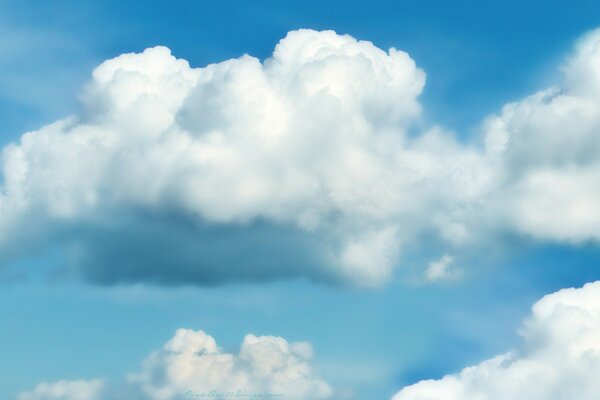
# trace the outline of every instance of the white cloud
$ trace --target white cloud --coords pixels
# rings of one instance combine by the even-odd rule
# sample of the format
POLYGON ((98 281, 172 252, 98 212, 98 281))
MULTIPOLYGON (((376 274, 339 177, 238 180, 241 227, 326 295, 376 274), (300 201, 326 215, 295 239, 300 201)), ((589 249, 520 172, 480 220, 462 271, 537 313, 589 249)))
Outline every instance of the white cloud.
POLYGON ((600 397, 600 383, 597 378, 600 374, 600 280, 580 288, 564 289, 544 297, 533 306, 531 316, 525 323, 522 333, 524 343, 522 350, 500 355, 475 366, 466 368, 457 374, 446 376, 438 380, 425 380, 404 388, 394 396, 392 400, 493 400, 516 399, 541 400, 593 400, 600 397))
MULTIPOLYGON (((22 136, 20 143, 7 146, 3 152, 4 194, 0 196, 0 247, 22 247, 29 242, 60 242, 81 265, 93 265, 106 258, 101 268, 116 280, 143 280, 164 275, 180 276, 179 281, 220 281, 302 275, 318 279, 341 279, 365 285, 378 285, 389 277, 403 242, 425 227, 423 217, 439 198, 434 189, 445 180, 461 179, 459 171, 477 166, 479 156, 473 151, 463 149, 440 131, 433 131, 413 140, 405 132, 415 122, 421 108, 416 100, 424 85, 424 74, 407 54, 391 48, 387 53, 368 43, 327 31, 300 30, 289 33, 276 47, 272 57, 263 63, 249 55, 201 68, 191 68, 186 61, 174 58, 165 47, 150 48, 139 54, 125 54, 98 66, 84 94, 85 111, 81 116, 61 121, 22 136), (298 266, 269 261, 272 243, 267 242, 230 260, 236 249, 223 244, 262 237, 251 232, 242 238, 227 236, 224 232, 243 230, 253 224, 282 227, 314 241, 314 259, 300 260, 298 266), (147 261, 143 251, 123 257, 138 242, 148 249, 157 247, 145 237, 147 221, 155 218, 177 233, 164 236, 185 238, 163 250, 174 255, 173 265, 160 267, 142 265, 147 261), (208 235, 197 228, 205 225, 225 236, 221 244, 182 260, 208 235), (234 264, 250 262, 252 268, 234 264), (121 258, 132 265, 118 265, 121 258), (135 277, 125 275, 135 268, 135 277)), ((453 193, 459 201, 465 194, 453 193)), ((82 271, 93 276, 97 271, 82 271)))
POLYGON ((103 380, 77 380, 75 381, 60 381, 52 383, 41 383, 32 390, 27 392, 21 393, 16 400, 100 400, 104 384, 103 380))
POLYGON ((248 55, 196 69, 161 46, 140 53, 122 55, 99 65, 83 95, 84 113, 23 135, 20 142, 2 149, 3 182, 0 194, 0 251, 5 263, 33 249, 58 248, 82 276, 103 283, 142 281, 209 284, 242 280, 260 280, 297 276, 375 286, 388 280, 406 248, 421 249, 423 236, 435 240, 445 253, 457 254, 503 232, 568 243, 600 238, 600 192, 594 184, 600 176, 600 85, 596 85, 600 31, 584 37, 565 66, 565 83, 504 107, 501 113, 485 120, 482 144, 458 142, 441 126, 419 131, 419 97, 426 77, 406 53, 392 49, 386 52, 369 43, 326 31, 291 31, 264 63, 248 55))
POLYGON ((577 242, 600 239, 600 192, 596 183, 600 177, 600 102, 600 74, 597 66, 600 59, 600 29, 589 33, 579 41, 574 54, 568 58, 564 68, 565 79, 563 85, 542 91, 515 103, 505 106, 500 114, 487 120, 486 145, 490 158, 498 163, 499 189, 497 198, 499 215, 511 229, 527 234, 539 239, 561 242, 577 242))
POLYGON ((224 352, 217 345, 213 338, 203 332, 180 329, 162 350, 151 355, 144 363, 142 373, 130 375, 130 381, 140 386, 150 400, 166 400, 176 398, 187 393, 191 394, 240 392, 248 394, 269 394, 291 399, 321 399, 330 398, 332 390, 326 383, 314 377, 307 360, 312 357, 312 347, 306 342, 289 343, 281 337, 247 335, 244 339, 238 354, 224 352))
POLYGON ((428 266, 425 272, 425 277, 427 281, 432 282, 457 278, 461 272, 454 265, 454 258, 448 255, 443 255, 440 259, 432 261, 428 266))
POLYGON ((288 342, 280 337, 246 335, 238 354, 223 351, 212 337, 201 331, 179 329, 173 338, 166 343, 161 350, 153 353, 144 361, 140 372, 129 374, 126 385, 104 385, 103 381, 62 381, 50 384, 41 384, 31 391, 20 394, 17 400, 111 400, 115 398, 150 400, 170 400, 190 398, 209 398, 220 399, 242 397, 283 398, 293 400, 307 400, 330 399, 334 392, 329 385, 316 377, 309 363, 314 351, 308 342, 288 342))

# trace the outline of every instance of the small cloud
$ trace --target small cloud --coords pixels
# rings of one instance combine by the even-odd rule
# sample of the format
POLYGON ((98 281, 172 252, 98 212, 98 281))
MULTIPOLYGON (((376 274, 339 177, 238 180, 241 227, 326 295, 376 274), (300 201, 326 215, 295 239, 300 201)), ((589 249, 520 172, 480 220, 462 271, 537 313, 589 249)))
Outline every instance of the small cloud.
POLYGON ((51 383, 42 383, 36 386, 33 390, 22 393, 17 397, 17 400, 101 400, 102 392, 104 388, 104 381, 100 380, 79 380, 69 381, 64 380, 51 383))
POLYGON ((425 274, 425 277, 428 282, 433 282, 450 280, 458 278, 461 274, 461 270, 457 269, 454 263, 454 258, 446 254, 444 256, 437 260, 430 262, 425 274))

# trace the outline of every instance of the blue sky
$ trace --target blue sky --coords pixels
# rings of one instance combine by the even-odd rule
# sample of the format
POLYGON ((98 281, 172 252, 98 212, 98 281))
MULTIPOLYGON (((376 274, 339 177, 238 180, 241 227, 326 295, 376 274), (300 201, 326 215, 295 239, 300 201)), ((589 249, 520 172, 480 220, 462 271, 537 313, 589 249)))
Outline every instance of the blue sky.
MULTIPOLYGON (((518 327, 534 302, 546 293, 599 279, 599 252, 594 234, 577 241, 531 238, 532 232, 500 232, 483 241, 484 250, 469 248, 457 261, 464 269, 459 279, 429 284, 414 279, 416 272, 444 253, 440 239, 417 234, 420 244, 407 248, 403 266, 384 284, 374 289, 328 282, 328 275, 297 274, 295 267, 275 279, 227 280, 206 286, 189 277, 166 279, 171 270, 157 267, 152 279, 132 282, 121 275, 109 281, 88 279, 96 270, 72 273, 52 269, 65 263, 65 245, 58 238, 47 246, 22 246, 18 240, 37 234, 15 229, 16 242, 0 250, 22 254, 5 261, 0 299, 0 397, 9 399, 43 381, 103 377, 117 381, 136 369, 147 355, 164 344, 180 326, 208 332, 225 350, 236 351, 244 334, 277 335, 292 341, 310 341, 316 353, 312 365, 323 379, 335 387, 352 387, 357 399, 389 398, 404 385, 450 373, 519 345, 518 327)), ((24 132, 35 130, 58 119, 81 112, 80 95, 94 68, 109 58, 158 45, 168 46, 174 55, 197 67, 249 54, 264 60, 286 33, 300 28, 329 29, 367 41, 382 49, 393 47, 407 52, 428 77, 420 101, 424 112, 417 126, 439 125, 454 133, 459 143, 479 135, 484 117, 499 112, 503 105, 562 81, 561 68, 579 36, 600 25, 600 3, 580 0, 567 6, 558 2, 486 2, 464 1, 384 2, 240 1, 206 2, 202 1, 146 2, 101 1, 15 2, 0 0, 0 144, 15 142, 24 132)), ((266 229, 250 227, 252 239, 236 232, 207 230, 202 239, 219 250, 223 240, 232 251, 227 264, 248 256, 243 250, 255 247, 280 263, 293 264, 291 257, 311 265, 321 262, 310 250, 329 239, 327 234, 307 239, 285 224, 280 232, 267 223, 266 229)), ((154 242, 136 234, 147 225, 135 225, 130 232, 120 224, 96 231, 70 222, 55 229, 59 234, 99 245, 89 254, 102 264, 121 256, 138 260, 149 256, 135 255, 154 242), (110 238, 125 238, 131 234, 140 240, 126 249, 111 250, 110 238)), ((168 208, 168 229, 160 221, 146 229, 165 239, 186 242, 185 229, 171 219, 187 218, 168 208)), ((145 217, 143 212, 129 215, 136 224, 145 217)), ((181 244, 165 245, 165 251, 182 249, 181 244)), ((182 256, 182 263, 197 256, 193 251, 182 256)), ((33 218, 23 224, 44 224, 33 218)))

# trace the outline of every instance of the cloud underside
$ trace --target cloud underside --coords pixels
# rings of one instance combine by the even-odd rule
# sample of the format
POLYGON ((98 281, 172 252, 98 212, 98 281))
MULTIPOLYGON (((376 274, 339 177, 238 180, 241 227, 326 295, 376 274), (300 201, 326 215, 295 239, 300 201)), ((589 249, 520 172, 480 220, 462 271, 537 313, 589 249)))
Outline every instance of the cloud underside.
POLYGON ((308 361, 312 358, 312 346, 306 342, 289 342, 279 337, 246 335, 238 353, 229 353, 222 350, 211 336, 202 331, 178 329, 174 337, 159 350, 149 355, 142 365, 141 371, 129 374, 123 383, 110 382, 100 379, 42 383, 31 390, 20 394, 16 400, 112 400, 117 399, 140 400, 180 400, 194 398, 213 398, 217 400, 231 398, 282 398, 294 400, 330 399, 334 392, 329 385, 315 376, 308 361))
POLYGON ((533 306, 531 315, 522 328, 523 345, 521 350, 497 356, 480 364, 466 368, 459 373, 446 376, 438 380, 425 380, 404 388, 394 396, 392 400, 494 400, 517 399, 540 400, 593 400, 600 397, 600 308, 600 282, 594 282, 577 289, 565 289, 544 297, 533 306))
MULTIPOLYGON (((505 233, 528 236, 541 241, 576 243, 600 238, 600 43, 600 32, 595 31, 582 38, 564 65, 564 83, 506 106, 483 122, 480 137, 459 141, 441 126, 423 129, 418 98, 424 86, 425 74, 404 51, 383 51, 370 43, 327 31, 290 31, 264 63, 248 55, 195 69, 163 47, 150 48, 139 54, 125 54, 100 64, 82 94, 84 110, 79 114, 23 135, 19 142, 3 148, 0 187, 0 264, 8 265, 36 252, 57 252, 65 270, 99 283, 136 282, 209 284, 300 277, 321 281, 377 286, 389 280, 404 254, 419 250, 424 236, 440 250, 437 256, 460 260, 463 251, 474 251, 505 233)), ((434 272, 433 281, 447 275, 434 272)))

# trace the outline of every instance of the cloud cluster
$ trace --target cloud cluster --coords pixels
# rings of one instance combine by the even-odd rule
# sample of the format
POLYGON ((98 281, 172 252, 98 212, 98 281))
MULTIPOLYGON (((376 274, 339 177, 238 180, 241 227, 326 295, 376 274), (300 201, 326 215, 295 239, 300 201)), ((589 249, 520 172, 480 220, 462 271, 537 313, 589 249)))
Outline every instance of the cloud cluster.
POLYGON ((418 249, 424 237, 434 241, 449 256, 503 232, 568 243, 600 238, 600 190, 595 183, 600 177, 600 72, 600 32, 593 32, 581 40, 565 67, 565 83, 504 107, 501 113, 486 120, 481 138, 464 143, 442 128, 421 129, 419 98, 426 76, 406 53, 393 49, 383 51, 372 44, 330 31, 290 31, 264 63, 248 55, 195 69, 184 60, 174 58, 166 47, 150 48, 141 53, 121 55, 98 66, 83 94, 84 112, 22 136, 20 142, 3 148, 0 200, 0 263, 7 263, 35 250, 59 249, 66 264, 90 280, 102 283, 137 282, 217 284, 223 282, 304 276, 315 280, 342 281, 374 287, 388 280, 404 251, 418 249))
POLYGON ((466 368, 457 374, 446 376, 438 380, 426 380, 404 388, 394 396, 392 400, 476 400, 481 399, 492 400, 515 399, 542 400, 567 400, 571 399, 590 400, 597 399, 600 395, 600 383, 597 378, 600 374, 600 280, 580 288, 564 289, 544 297, 533 306, 531 316, 526 322, 522 331, 524 343, 522 350, 500 355, 475 366, 466 368))
POLYGON ((175 400, 201 398, 223 399, 230 398, 283 398, 292 400, 329 399, 333 394, 331 387, 315 376, 308 362, 312 357, 312 346, 306 342, 289 343, 281 337, 247 335, 244 339, 238 354, 228 353, 219 348, 214 339, 202 331, 179 329, 173 338, 164 345, 162 349, 152 354, 144 361, 141 371, 128 375, 126 385, 110 385, 101 380, 60 381, 55 383, 42 383, 31 391, 20 394, 17 400, 109 400, 123 398, 145 400, 175 400))
MULTIPOLYGON (((229 353, 220 348, 212 337, 201 331, 179 329, 173 338, 143 362, 140 371, 128 375, 124 385, 116 385, 100 380, 61 381, 41 384, 32 390, 18 395, 18 400, 105 400, 120 398, 135 400, 176 400, 207 397, 219 399, 231 398, 231 393, 273 395, 293 400, 332 399, 335 395, 331 387, 316 376, 309 363, 313 353, 310 344, 305 342, 290 343, 279 337, 246 335, 238 353, 229 353)), ((544 297, 533 305, 531 315, 527 318, 521 331, 523 343, 519 350, 506 353, 437 380, 425 380, 404 388, 394 396, 392 400, 498 400, 524 398, 534 400, 596 400, 600 395, 600 383, 597 378, 600 374, 600 280, 577 288, 564 289, 544 297)))
POLYGON ((154 400, 167 400, 177 398, 187 393, 189 395, 214 392, 218 393, 239 392, 250 394, 268 394, 291 399, 325 399, 331 396, 332 390, 326 383, 313 377, 309 365, 306 361, 312 357, 312 349, 309 343, 303 342, 289 343, 281 337, 247 335, 244 339, 238 354, 224 353, 217 345, 214 339, 203 332, 180 329, 172 339, 158 352, 153 354, 145 361, 142 372, 131 376, 130 381, 139 385, 148 398, 154 400))

